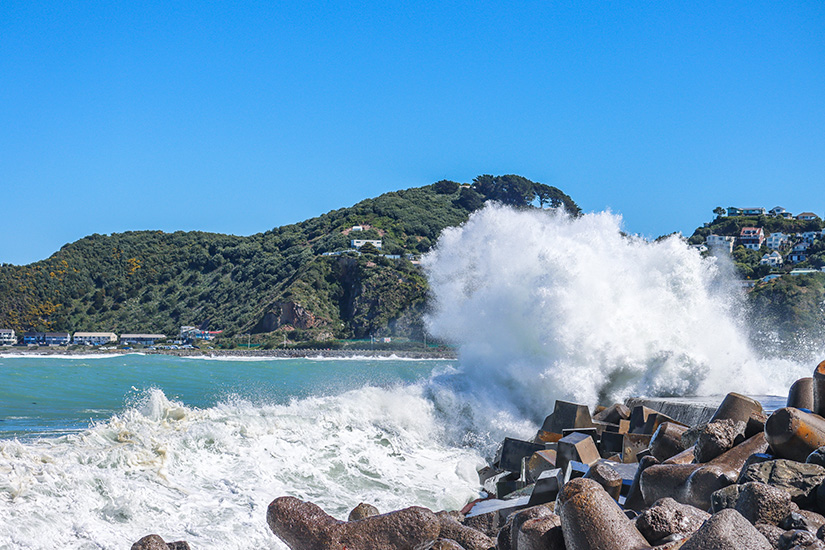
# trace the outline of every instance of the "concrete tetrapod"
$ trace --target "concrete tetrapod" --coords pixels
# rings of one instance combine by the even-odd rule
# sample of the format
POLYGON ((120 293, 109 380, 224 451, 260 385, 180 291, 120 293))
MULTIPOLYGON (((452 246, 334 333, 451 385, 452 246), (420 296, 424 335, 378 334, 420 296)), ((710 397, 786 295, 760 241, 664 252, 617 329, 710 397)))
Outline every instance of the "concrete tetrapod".
POLYGON ((813 397, 813 378, 807 377, 798 380, 790 387, 786 404, 787 407, 792 407, 800 409, 814 410, 813 397))
POLYGON ((817 414, 808 413, 796 408, 787 407, 776 410, 768 419, 765 426, 765 432, 767 440, 777 457, 803 462, 815 450, 819 447, 825 445, 825 419, 817 414))
POLYGON ((767 446, 764 435, 760 433, 743 442, 707 463, 701 464, 660 464, 651 466, 642 472, 639 485, 646 505, 650 506, 657 500, 668 497, 672 498, 678 502, 691 505, 706 511, 711 505, 711 495, 716 491, 736 482, 742 467, 749 456, 766 450, 767 446))
POLYGON ((649 548, 649 544, 623 512, 619 506, 596 481, 584 478, 576 478, 564 485, 557 501, 557 512, 561 520, 564 541, 567 550, 640 550, 649 548))
POLYGON ((825 413, 825 361, 823 361, 818 364, 813 373, 812 390, 813 406, 811 410, 822 417, 825 413))

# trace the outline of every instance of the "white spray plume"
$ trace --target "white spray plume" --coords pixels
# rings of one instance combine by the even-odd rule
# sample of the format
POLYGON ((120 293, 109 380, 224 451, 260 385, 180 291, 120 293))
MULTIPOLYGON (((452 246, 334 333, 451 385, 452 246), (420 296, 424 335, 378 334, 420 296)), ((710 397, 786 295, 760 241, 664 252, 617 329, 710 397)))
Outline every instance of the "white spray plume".
POLYGON ((735 314, 742 301, 733 284, 719 284, 723 277, 713 259, 704 259, 677 236, 654 242, 621 234, 621 216, 603 212, 574 218, 558 212, 543 210, 516 210, 492 204, 473 214, 463 226, 444 230, 434 250, 423 259, 431 285, 432 311, 427 320, 429 333, 458 345, 462 367, 474 386, 473 393, 509 403, 524 416, 537 420, 552 410, 553 399, 568 399, 592 405, 620 400, 628 396, 718 395, 731 391, 759 394, 783 394, 794 379, 804 375, 804 367, 777 360, 767 364, 751 351, 735 314))

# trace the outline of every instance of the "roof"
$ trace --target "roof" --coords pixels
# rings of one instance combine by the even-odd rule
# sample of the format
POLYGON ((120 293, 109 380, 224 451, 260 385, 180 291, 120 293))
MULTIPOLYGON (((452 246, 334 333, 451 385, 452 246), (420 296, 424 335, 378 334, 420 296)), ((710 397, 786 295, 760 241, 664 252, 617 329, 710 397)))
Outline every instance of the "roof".
POLYGON ((135 338, 142 338, 147 339, 154 338, 152 339, 166 338, 166 335, 162 334, 122 334, 120 339, 135 338))
POLYGON ((812 212, 803 212, 799 214, 798 213, 797 217, 809 217, 807 216, 819 217, 818 215, 812 212))
POLYGON ((106 332, 75 332, 73 336, 74 338, 81 337, 116 337, 116 333, 106 332))

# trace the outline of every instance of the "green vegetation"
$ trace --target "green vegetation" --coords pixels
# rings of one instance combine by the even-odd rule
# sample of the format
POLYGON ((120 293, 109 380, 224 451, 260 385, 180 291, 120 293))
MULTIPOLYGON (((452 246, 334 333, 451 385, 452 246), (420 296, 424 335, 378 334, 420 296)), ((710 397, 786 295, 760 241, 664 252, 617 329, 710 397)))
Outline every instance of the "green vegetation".
POLYGON ((240 335, 253 334, 251 342, 266 347, 282 345, 284 337, 291 342, 327 342, 333 338, 358 338, 387 335, 422 339, 421 317, 427 290, 426 277, 409 259, 429 250, 444 228, 464 223, 470 213, 491 199, 520 208, 551 205, 578 216, 580 208, 561 190, 513 175, 497 176, 483 175, 468 186, 445 180, 423 187, 392 192, 301 222, 246 237, 197 232, 140 231, 108 235, 92 235, 66 245, 48 259, 25 266, 0 265, 0 325, 18 331, 43 330, 177 333, 181 325, 200 325, 207 321, 213 329, 223 329, 228 346, 248 341, 240 335), (382 240, 382 250, 366 245, 360 255, 349 248, 351 238, 382 240), (362 226, 363 231, 351 232, 352 226, 362 226), (385 255, 401 255, 400 259, 389 259, 385 255))

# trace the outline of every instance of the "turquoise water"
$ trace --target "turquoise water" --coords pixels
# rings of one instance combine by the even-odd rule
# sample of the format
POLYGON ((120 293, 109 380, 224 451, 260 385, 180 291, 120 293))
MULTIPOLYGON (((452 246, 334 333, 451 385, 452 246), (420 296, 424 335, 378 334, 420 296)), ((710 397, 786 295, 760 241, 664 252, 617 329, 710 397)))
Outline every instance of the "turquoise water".
POLYGON ((92 422, 105 420, 142 398, 149 389, 159 389, 169 398, 190 407, 208 408, 228 399, 241 399, 260 404, 284 404, 293 399, 335 394, 367 386, 386 387, 420 381, 429 377, 434 369, 450 365, 451 361, 289 359, 245 360, 182 358, 173 356, 128 354, 108 357, 32 356, 0 356, 0 439, 14 437, 29 439, 33 437, 61 435, 87 428, 92 422))

